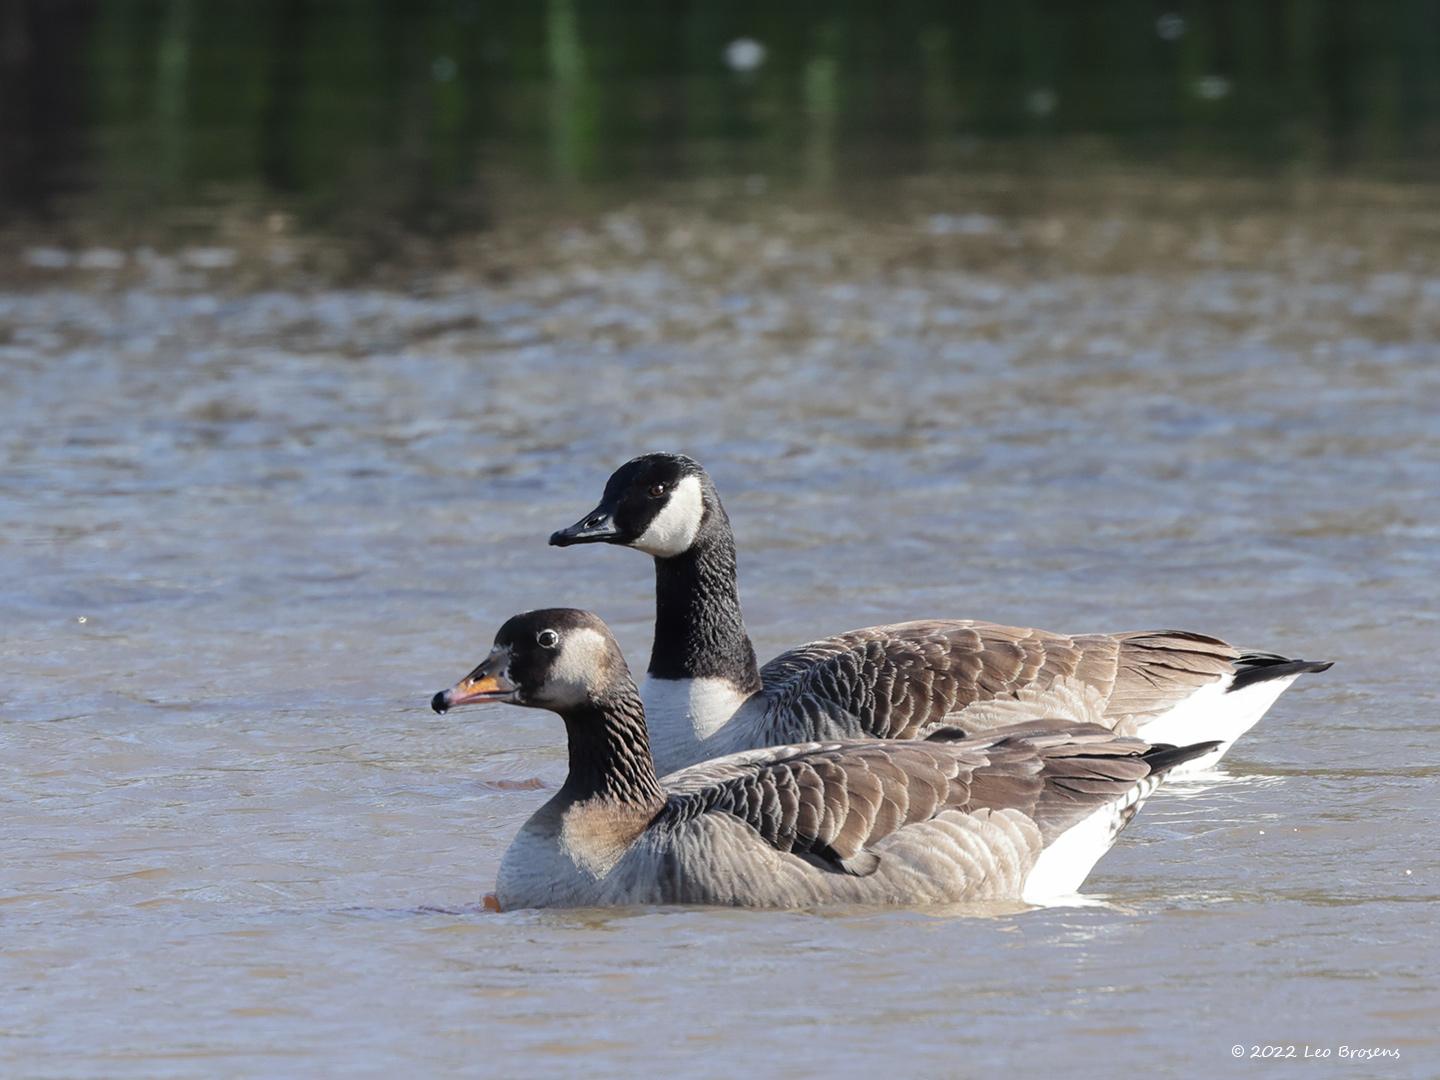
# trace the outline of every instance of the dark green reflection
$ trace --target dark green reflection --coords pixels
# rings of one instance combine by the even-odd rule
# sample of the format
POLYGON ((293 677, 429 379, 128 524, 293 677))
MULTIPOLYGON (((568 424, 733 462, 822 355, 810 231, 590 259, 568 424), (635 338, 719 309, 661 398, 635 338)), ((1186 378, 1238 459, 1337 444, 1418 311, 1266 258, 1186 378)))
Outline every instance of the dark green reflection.
POLYGON ((781 183, 830 187, 853 176, 986 167, 978 146, 1024 145, 1028 162, 1044 163, 1047 148, 1084 138, 1111 160, 1160 160, 1184 168, 1406 171, 1429 170, 1440 143, 1440 0, 1096 0, 830 0, 826 2, 613 0, 0 0, 0 210, 13 219, 84 210, 123 221, 181 205, 274 200, 316 224, 387 220, 412 230, 437 232, 482 223, 483 181, 496 176, 577 186, 600 181, 759 173, 781 183))

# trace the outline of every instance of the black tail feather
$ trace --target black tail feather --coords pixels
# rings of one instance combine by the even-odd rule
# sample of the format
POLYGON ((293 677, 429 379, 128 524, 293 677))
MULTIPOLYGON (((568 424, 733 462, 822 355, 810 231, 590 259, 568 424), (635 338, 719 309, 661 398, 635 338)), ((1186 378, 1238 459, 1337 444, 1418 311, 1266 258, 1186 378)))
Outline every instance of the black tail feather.
POLYGON ((1176 747, 1166 744, 1156 744, 1142 756, 1149 766, 1152 775, 1163 774, 1183 763, 1203 756, 1219 748, 1223 744, 1217 740, 1176 747))
POLYGON ((1251 652, 1242 654, 1236 662, 1236 674, 1226 692, 1233 692, 1255 684, 1303 673, 1324 672, 1334 664, 1330 661, 1310 661, 1293 659, 1270 653, 1251 652))

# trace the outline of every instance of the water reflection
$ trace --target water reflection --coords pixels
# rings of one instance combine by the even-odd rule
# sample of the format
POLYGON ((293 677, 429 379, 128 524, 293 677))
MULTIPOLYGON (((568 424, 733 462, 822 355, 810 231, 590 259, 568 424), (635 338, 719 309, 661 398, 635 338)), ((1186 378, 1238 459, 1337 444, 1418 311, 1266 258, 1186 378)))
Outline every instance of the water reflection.
MULTIPOLYGON (((1429 170, 1440 144, 1440 5, 1434 0, 1399 0, 1384 4, 1190 4, 1183 13, 1132 0, 1088 5, 860 1, 818 14, 807 5, 746 2, 678 7, 658 0, 618 3, 361 0, 341 5, 312 0, 0 0, 0 211, 13 220, 81 213, 116 225, 152 221, 157 211, 253 199, 292 211, 309 225, 445 234, 486 224, 486 185, 503 176, 575 185, 601 180, 752 174, 823 187, 856 175, 990 169, 996 157, 1044 171, 1064 145, 1081 158, 1161 160, 1183 167, 1429 170)), ((205 216, 192 214, 176 227, 203 228, 205 216)))

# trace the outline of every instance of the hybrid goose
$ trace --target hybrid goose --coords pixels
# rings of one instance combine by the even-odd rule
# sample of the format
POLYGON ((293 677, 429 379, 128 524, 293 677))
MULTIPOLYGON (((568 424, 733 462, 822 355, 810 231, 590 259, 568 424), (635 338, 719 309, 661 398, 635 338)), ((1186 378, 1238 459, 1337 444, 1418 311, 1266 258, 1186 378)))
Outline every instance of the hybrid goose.
POLYGON ((496 888, 500 909, 638 904, 697 904, 789 908, 835 904, 938 904, 987 899, 1036 901, 1073 893, 1169 769, 1213 751, 1213 744, 1161 748, 1088 724, 1066 730, 1033 723, 972 740, 810 742, 736 754, 658 778, 649 750, 644 707, 618 646, 603 621, 589 612, 552 608, 516 615, 503 625, 487 658, 455 686, 431 699, 437 713, 464 704, 496 701, 556 711, 566 724, 570 769, 561 789, 527 821, 503 857, 496 888))
POLYGON ((925 620, 856 630, 792 649, 759 668, 743 620, 737 589, 735 542, 727 514, 707 472, 683 454, 653 453, 630 460, 610 477, 598 507, 574 525, 551 535, 551 545, 606 543, 628 546, 653 556, 656 570, 656 623, 644 695, 655 759, 662 772, 741 750, 814 740, 864 737, 890 739, 922 737, 937 727, 958 727, 971 735, 1038 716, 1049 691, 1058 685, 1086 704, 1081 721, 1096 711, 1106 727, 1156 743, 1217 742, 1214 751, 1186 763, 1184 773, 1211 767, 1301 673, 1325 671, 1331 664, 1238 650, 1216 638, 1183 630, 1069 635, 968 620, 925 620))

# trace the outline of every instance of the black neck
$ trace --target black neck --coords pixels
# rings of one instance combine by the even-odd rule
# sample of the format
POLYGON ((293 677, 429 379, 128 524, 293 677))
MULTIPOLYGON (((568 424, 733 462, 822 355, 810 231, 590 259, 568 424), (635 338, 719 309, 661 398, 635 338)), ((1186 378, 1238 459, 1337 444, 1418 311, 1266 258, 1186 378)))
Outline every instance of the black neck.
POLYGON ((653 678, 677 679, 711 677, 728 679, 741 691, 757 691, 762 687, 753 647, 747 635, 738 598, 735 544, 726 513, 717 500, 707 511, 697 538, 687 551, 675 557, 656 558, 656 618, 654 639, 648 673, 653 678))
POLYGON ((664 795, 656 775, 648 741, 643 705, 633 682, 626 676, 621 683, 583 705, 562 714, 567 728, 569 755, 569 773, 560 793, 575 802, 599 797, 630 805, 650 806, 664 801, 664 795))

